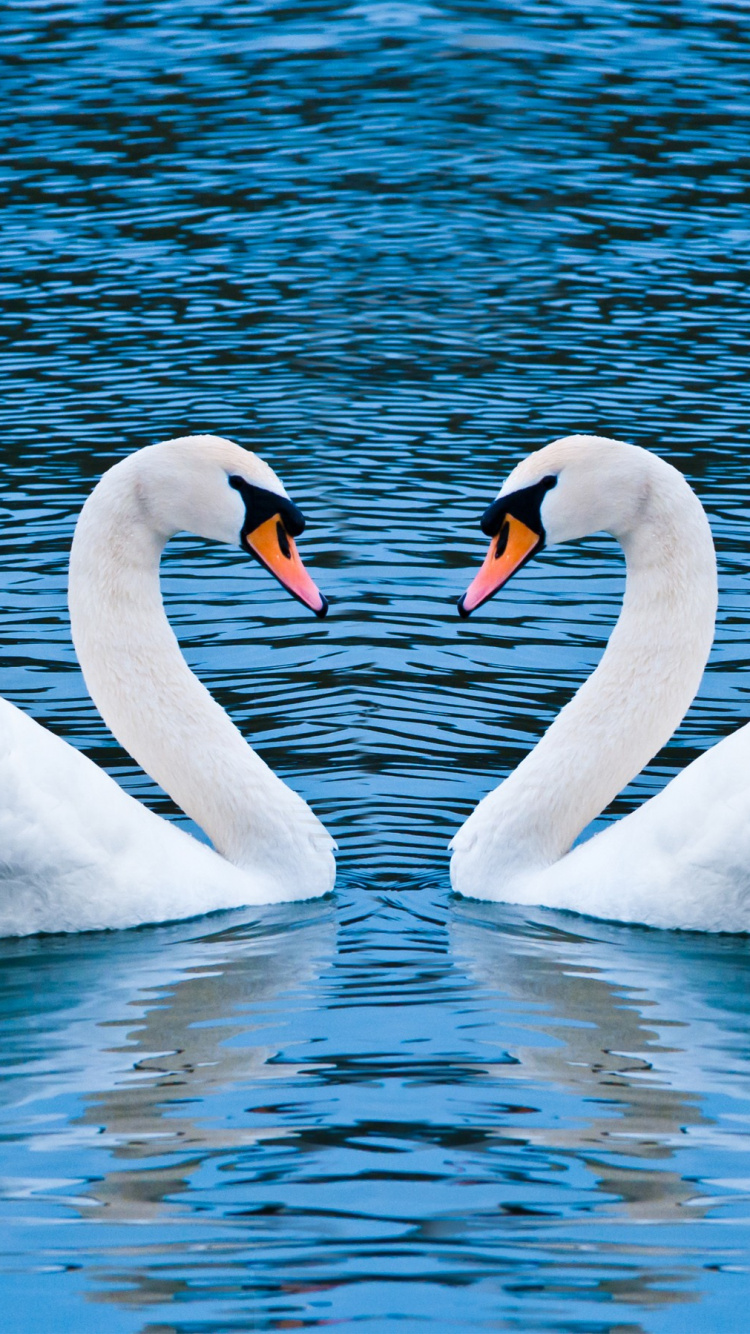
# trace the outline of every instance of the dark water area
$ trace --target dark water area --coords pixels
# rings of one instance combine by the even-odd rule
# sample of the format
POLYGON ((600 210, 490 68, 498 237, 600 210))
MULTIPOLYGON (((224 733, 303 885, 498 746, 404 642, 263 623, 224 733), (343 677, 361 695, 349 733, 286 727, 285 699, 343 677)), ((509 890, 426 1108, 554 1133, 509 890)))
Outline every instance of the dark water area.
POLYGON ((467 625, 454 605, 485 549, 477 518, 521 454, 569 431, 597 431, 656 449, 686 473, 706 505, 718 546, 721 594, 717 640, 699 697, 672 742, 604 818, 629 810, 696 754, 750 716, 748 653, 750 8, 744 3, 659 2, 362 4, 22 3, 0 11, 0 264, 2 541, 0 545, 0 692, 82 749, 165 816, 181 818, 110 737, 88 698, 71 647, 66 606, 67 552, 77 511, 100 471, 135 447, 187 432, 224 433, 264 455, 309 517, 302 554, 333 607, 318 623, 239 553, 180 537, 164 557, 164 599, 189 661, 265 757, 317 810, 340 844, 336 896, 312 905, 259 909, 134 931, 0 942, 0 1307, 7 1330, 176 1334, 319 1328, 549 1331, 558 1334, 735 1332, 747 1326, 750 1201, 750 947, 745 939, 656 932, 451 897, 445 844, 477 800, 514 766, 598 659, 622 597, 622 559, 605 538, 547 553, 467 625))

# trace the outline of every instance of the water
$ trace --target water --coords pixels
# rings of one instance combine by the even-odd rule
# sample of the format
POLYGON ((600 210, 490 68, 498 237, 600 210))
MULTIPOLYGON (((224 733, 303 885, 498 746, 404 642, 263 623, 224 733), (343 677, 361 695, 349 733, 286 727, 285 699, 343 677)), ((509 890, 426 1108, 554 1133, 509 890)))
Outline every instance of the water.
POLYGON ((520 454, 570 430, 598 431, 657 448, 688 475, 707 506, 720 551, 721 609, 716 646, 700 696, 674 740, 607 814, 622 813, 749 714, 747 573, 748 73, 747 6, 712 0, 391 4, 22 2, 2 9, 0 305, 3 339, 0 691, 106 766, 128 789, 175 819, 174 809, 112 741, 87 698, 70 645, 64 592, 67 551, 77 508, 104 467, 134 447, 189 430, 228 434, 265 455, 309 517, 302 552, 333 607, 319 624, 241 554, 180 538, 164 559, 165 601, 189 660, 270 763, 313 803, 341 845, 335 899, 122 933, 1 943, 0 1286, 5 1329, 173 1334, 318 1328, 551 1331, 585 1334, 740 1330, 750 1297, 749 948, 744 939, 660 933, 450 898, 445 845, 474 802, 516 762, 599 657, 622 592, 622 563, 604 538, 543 556, 466 625, 453 607, 485 548, 477 518, 520 454))

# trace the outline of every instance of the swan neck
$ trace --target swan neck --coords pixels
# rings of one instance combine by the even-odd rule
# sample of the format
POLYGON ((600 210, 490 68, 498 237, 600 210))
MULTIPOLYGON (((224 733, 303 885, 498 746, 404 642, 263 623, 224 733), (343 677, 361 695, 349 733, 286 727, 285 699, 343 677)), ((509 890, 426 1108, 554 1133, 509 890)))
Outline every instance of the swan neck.
POLYGON ((534 749, 502 785, 481 802, 475 814, 490 824, 497 864, 505 878, 551 865, 568 851, 579 834, 647 764, 670 737, 687 710, 697 690, 713 638, 717 599, 716 563, 709 525, 699 501, 679 473, 658 461, 669 477, 652 488, 635 525, 617 534, 626 558, 626 586, 621 613, 598 667, 561 712, 534 749))
POLYGON ((159 578, 160 556, 170 533, 162 531, 153 519, 148 472, 136 453, 106 473, 84 505, 75 532, 70 561, 69 596, 72 635, 86 685, 103 718, 119 742, 188 815, 200 825, 221 855, 238 865, 277 877, 297 873, 290 832, 301 811, 314 820, 304 801, 279 780, 253 750, 185 662, 163 608, 159 578))

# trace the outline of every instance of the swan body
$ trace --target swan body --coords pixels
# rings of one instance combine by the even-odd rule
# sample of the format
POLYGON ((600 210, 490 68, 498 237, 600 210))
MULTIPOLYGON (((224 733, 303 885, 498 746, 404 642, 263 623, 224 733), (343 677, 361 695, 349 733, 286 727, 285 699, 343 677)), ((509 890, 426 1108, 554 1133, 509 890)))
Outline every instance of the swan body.
POLYGON ((717 597, 716 561, 708 521, 698 500, 678 470, 647 450, 603 438, 579 436, 559 440, 525 459, 512 473, 482 522, 492 541, 486 561, 459 605, 465 615, 490 596, 542 545, 574 540, 598 531, 609 531, 624 548, 627 573, 623 607, 601 662, 517 769, 479 803, 452 841, 451 877, 454 889, 465 896, 571 910, 603 918, 660 927, 715 931, 750 931, 750 725, 746 725, 702 755, 639 809, 573 848, 574 840, 669 739, 696 693, 713 638, 717 597))
POLYGON ((195 915, 217 909, 313 897, 330 891, 334 881, 333 841, 305 802, 270 770, 187 666, 163 609, 159 583, 159 559, 167 538, 185 529, 207 538, 244 545, 319 615, 327 606, 299 561, 292 535, 304 522, 273 471, 256 456, 221 437, 199 436, 170 441, 135 452, 105 474, 82 509, 71 550, 69 596, 73 639, 87 686, 104 719, 120 742, 212 839, 210 848, 140 804, 86 757, 6 701, 0 699, 0 935, 123 927, 195 915))

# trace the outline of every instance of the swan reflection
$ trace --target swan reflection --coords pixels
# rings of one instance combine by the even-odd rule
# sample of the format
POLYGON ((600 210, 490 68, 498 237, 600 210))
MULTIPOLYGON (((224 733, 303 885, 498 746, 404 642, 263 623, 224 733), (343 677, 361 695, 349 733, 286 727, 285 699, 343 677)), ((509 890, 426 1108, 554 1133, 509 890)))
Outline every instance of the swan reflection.
POLYGON ((476 904, 464 905, 452 927, 453 946, 477 980, 507 1002, 508 995, 521 1010, 521 1022, 528 1037, 510 1050, 518 1065, 504 1068, 505 1077, 529 1085, 529 1099, 542 1104, 533 1123, 508 1127, 507 1138, 558 1150, 585 1164, 595 1176, 596 1190, 624 1209, 629 1219, 649 1222, 700 1218, 715 1201, 714 1193, 679 1171, 678 1154, 691 1146, 709 1146, 722 1133, 707 1103, 709 1095, 727 1094, 746 1103, 749 1068, 746 1046, 750 946, 745 940, 630 929, 540 911, 530 923, 519 910, 476 904), (717 1052, 730 1076, 717 1080, 717 1052), (569 1116, 566 1095, 574 1097, 573 1114, 569 1116))
POLYGON ((29 942, 5 945, 5 965, 16 963, 18 989, 36 994, 35 1005, 27 1005, 25 1032, 16 1024, 17 1059, 14 1102, 19 1102, 19 1076, 26 1085, 24 1102, 31 1112, 37 1097, 43 1105, 53 1073, 60 1094, 78 1095, 84 1109, 57 1129, 44 1115, 35 1143, 40 1150, 93 1143, 109 1150, 110 1160, 123 1165, 90 1182, 69 1202, 90 1216, 92 1206, 106 1204, 109 1219, 147 1221, 168 1209, 167 1198, 187 1189, 187 1178, 198 1162, 218 1150, 288 1133, 273 1123, 242 1126, 218 1110, 212 1125, 212 1099, 229 1088, 240 1090, 248 1083, 293 1073, 293 1067, 270 1064, 278 1049, 271 1044, 279 1023, 272 1006, 278 995, 310 983, 331 956, 334 939, 333 910, 302 903, 264 910, 260 921, 227 924, 227 914, 215 920, 211 931, 205 921, 114 937, 100 935, 56 940, 46 954, 29 942))

